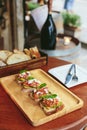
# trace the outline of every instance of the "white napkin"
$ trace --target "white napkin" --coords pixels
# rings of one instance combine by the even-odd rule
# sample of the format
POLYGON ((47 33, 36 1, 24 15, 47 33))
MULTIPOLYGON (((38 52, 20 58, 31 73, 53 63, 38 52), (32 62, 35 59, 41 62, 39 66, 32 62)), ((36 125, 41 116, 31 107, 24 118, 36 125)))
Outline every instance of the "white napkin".
POLYGON ((31 10, 31 15, 33 18, 35 22, 35 23, 37 26, 40 32, 42 28, 42 27, 45 22, 47 18, 48 10, 47 5, 42 5, 44 6, 41 6, 37 8, 32 11, 31 10))
MULTIPOLYGON (((69 70, 72 64, 67 64, 69 65, 65 65, 58 67, 53 68, 48 70, 49 73, 51 74, 64 84, 65 82, 66 77, 69 70)), ((86 70, 81 67, 77 65, 76 66, 76 74, 78 77, 78 81, 76 81, 72 80, 69 84, 66 85, 66 87, 70 88, 82 83, 87 82, 87 70, 86 70)))

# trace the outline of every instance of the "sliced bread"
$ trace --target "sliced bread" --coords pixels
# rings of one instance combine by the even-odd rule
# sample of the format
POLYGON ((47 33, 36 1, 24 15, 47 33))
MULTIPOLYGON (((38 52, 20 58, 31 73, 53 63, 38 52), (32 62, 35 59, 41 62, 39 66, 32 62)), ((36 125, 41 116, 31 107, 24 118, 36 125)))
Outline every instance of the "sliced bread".
POLYGON ((14 53, 16 54, 12 54, 12 55, 8 57, 6 62, 8 65, 11 64, 18 63, 24 61, 30 60, 31 59, 28 55, 24 54, 20 53, 22 54, 20 54, 14 53))
POLYGON ((3 61, 7 61, 5 60, 9 57, 8 56, 12 55, 12 52, 11 52, 7 50, 0 50, 0 59, 3 61))
POLYGON ((6 66, 6 63, 4 61, 0 60, 0 67, 6 66))

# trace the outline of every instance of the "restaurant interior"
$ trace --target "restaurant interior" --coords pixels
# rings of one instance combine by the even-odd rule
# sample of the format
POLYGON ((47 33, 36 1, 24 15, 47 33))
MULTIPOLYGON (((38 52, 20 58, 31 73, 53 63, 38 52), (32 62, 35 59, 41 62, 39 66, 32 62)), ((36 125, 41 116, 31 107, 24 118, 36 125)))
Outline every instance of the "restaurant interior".
MULTIPOLYGON (((1 30, 0 33, 1 41, 3 41, 3 45, 2 43, 0 46, 2 46, 1 48, 9 50, 13 50, 14 48, 18 48, 19 50, 23 50, 25 43, 25 42, 29 45, 31 46, 38 45, 36 46, 40 48, 40 31, 41 31, 39 27, 40 27, 42 23, 43 26, 43 21, 46 21, 47 9, 44 10, 44 12, 42 8, 42 12, 38 9, 31 9, 29 10, 27 3, 32 0, 21 0, 23 1, 18 0, 17 2, 12 0, 12 2, 5 0, 5 2, 3 2, 4 0, 1 1, 4 3, 3 12, 1 17, 5 19, 1 19, 1 24, 0 26, 5 26, 5 27, 0 29, 1 30), (43 18, 39 15, 43 14, 43 18), (29 19, 27 22, 26 18, 30 18, 29 19), (38 18, 38 23, 37 21, 36 15, 38 18), (37 10, 37 13, 35 16, 35 13, 37 10), (32 16, 30 15, 31 13, 32 15, 32 16), (32 38, 33 36, 33 40, 32 38)), ((85 14, 86 10, 86 6, 87 2, 84 0, 83 2, 76 0, 73 5, 72 10, 75 13, 81 16, 81 26, 75 32, 75 36, 79 41, 81 43, 81 47, 78 47, 79 53, 73 56, 71 53, 72 57, 69 56, 63 57, 61 53, 62 53, 62 49, 63 50, 68 47, 63 48, 59 47, 56 49, 60 51, 60 48, 61 50, 61 52, 56 54, 56 56, 56 57, 61 58, 68 61, 77 63, 86 68, 86 58, 87 60, 86 52, 87 40, 86 35, 87 31, 86 18, 85 14), (78 3, 79 4, 80 10, 77 7, 78 3)), ((54 0, 52 6, 52 12, 54 21, 56 25, 57 31, 57 35, 62 33, 63 35, 64 31, 63 26, 63 21, 61 17, 61 12, 65 11, 64 10, 64 0, 60 1, 54 0)), ((42 7, 43 3, 44 2, 40 3, 40 2, 39 3, 42 7)), ((33 0, 32 2, 37 2, 37 0, 33 0)), ((53 54, 50 55, 55 56, 55 54, 51 53, 53 54)), ((67 51, 71 51, 69 50, 67 49, 67 51)), ((46 1, 45 4, 46 6, 46 1)))
MULTIPOLYGON (((87 21, 86 23, 87 2, 86 0, 80 1, 82 0, 0 0, 0 89, 1 97, 0 105, 1 103, 0 116, 0 130, 34 130, 86 130, 87 128, 87 35, 87 21), (26 73, 29 77, 22 80, 26 81, 30 80, 29 78, 35 79, 36 85, 37 83, 41 88, 44 84, 50 91, 46 90, 51 97, 56 95, 55 93, 59 94, 58 102, 60 102, 60 106, 53 114, 48 114, 52 112, 44 113, 49 108, 44 108, 42 103, 40 102, 44 100, 44 96, 40 98, 39 104, 34 98, 34 89, 39 91, 40 88, 26 89, 32 86, 24 87, 23 84, 25 82, 19 83, 19 77, 15 76, 20 71, 22 72, 18 76, 22 73, 26 73), (56 29, 56 39, 55 48, 42 48, 41 35, 42 37, 42 30, 48 17, 49 12, 51 12, 52 19, 56 29), (66 18, 66 22, 69 22, 69 14, 73 21, 67 25, 64 22, 64 18, 66 18), (16 57, 10 60, 10 57, 16 54, 20 57, 16 57), (45 82, 41 84, 36 82, 37 79, 45 82), (72 26, 78 18, 77 25, 72 26), (26 68, 31 71, 24 72, 26 68), (63 17, 65 12, 68 16, 63 17), (32 96, 33 98, 31 98, 31 92, 33 93, 32 96), (73 15, 76 15, 74 20, 73 15), (29 56, 23 56, 27 54, 29 56), (27 74, 31 73, 32 75, 27 74), (59 99, 61 97, 62 100, 59 99), (40 106, 42 109, 41 111, 40 106), (9 54, 6 53, 9 52, 9 54)), ((45 35, 44 38, 48 38, 45 35)))

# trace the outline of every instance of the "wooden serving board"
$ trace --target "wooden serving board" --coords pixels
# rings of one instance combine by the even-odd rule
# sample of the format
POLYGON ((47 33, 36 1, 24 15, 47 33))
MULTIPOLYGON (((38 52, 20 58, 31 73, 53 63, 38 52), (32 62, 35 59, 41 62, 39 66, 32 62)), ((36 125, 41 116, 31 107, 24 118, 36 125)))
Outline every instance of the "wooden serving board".
POLYGON ((45 82, 47 84, 49 91, 51 91, 53 93, 59 94, 58 95, 61 99, 64 104, 64 106, 63 110, 60 111, 55 113, 56 114, 53 114, 49 116, 45 115, 45 114, 38 104, 33 101, 28 95, 28 93, 22 91, 22 90, 21 86, 16 83, 15 78, 16 75, 13 75, 1 78, 0 80, 1 84, 2 85, 4 89, 14 102, 27 118, 32 125, 34 126, 38 126, 45 123, 60 117, 66 114, 76 110, 82 107, 83 105, 83 101, 78 97, 70 91, 67 89, 61 84, 53 78, 47 74, 47 73, 40 69, 35 69, 30 71, 33 76, 34 77, 39 80, 43 83, 45 82))

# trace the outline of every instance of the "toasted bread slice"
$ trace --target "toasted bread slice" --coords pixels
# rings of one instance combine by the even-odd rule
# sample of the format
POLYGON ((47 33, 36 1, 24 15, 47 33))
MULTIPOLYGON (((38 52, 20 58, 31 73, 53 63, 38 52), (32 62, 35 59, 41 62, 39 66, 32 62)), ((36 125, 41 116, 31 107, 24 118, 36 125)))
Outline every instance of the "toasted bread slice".
POLYGON ((23 85, 23 83, 27 80, 30 75, 31 77, 31 73, 27 70, 22 70, 17 74, 16 79, 17 83, 23 85))
POLYGON ((31 54, 29 49, 25 48, 24 51, 24 53, 30 56, 31 58, 31 54))
POLYGON ((31 54, 31 57, 34 58, 39 58, 40 56, 40 54, 38 49, 35 45, 35 47, 33 47, 29 49, 31 54))
POLYGON ((3 61, 7 61, 5 60, 9 57, 8 56, 12 55, 12 52, 11 52, 7 50, 0 50, 0 59, 3 61))
POLYGON ((40 106, 45 113, 46 115, 50 115, 62 110, 64 108, 64 104, 63 104, 58 107, 46 107, 41 103, 43 102, 38 103, 40 104, 40 106))
POLYGON ((40 101, 40 106, 45 113, 46 115, 50 115, 57 112, 57 109, 55 108, 46 108, 40 101))
POLYGON ((48 87, 46 87, 46 83, 40 83, 37 87, 30 92, 30 94, 29 94, 32 99, 36 101, 40 101, 41 100, 41 96, 45 95, 49 93, 48 87))
POLYGON ((20 54, 14 53, 16 54, 12 54, 12 55, 8 57, 6 62, 8 65, 11 64, 20 63, 18 62, 26 61, 31 59, 28 55, 24 54, 20 53, 22 54, 20 54))
POLYGON ((47 95, 43 96, 43 97, 40 103, 41 108, 42 108, 46 115, 49 115, 59 111, 63 109, 64 107, 64 105, 60 98, 60 96, 59 98, 57 94, 51 94, 47 95))
POLYGON ((43 87, 39 89, 38 90, 38 86, 37 88, 31 91, 30 94, 29 94, 31 98, 37 102, 39 102, 39 101, 43 99, 41 97, 50 93, 47 87, 43 87))

